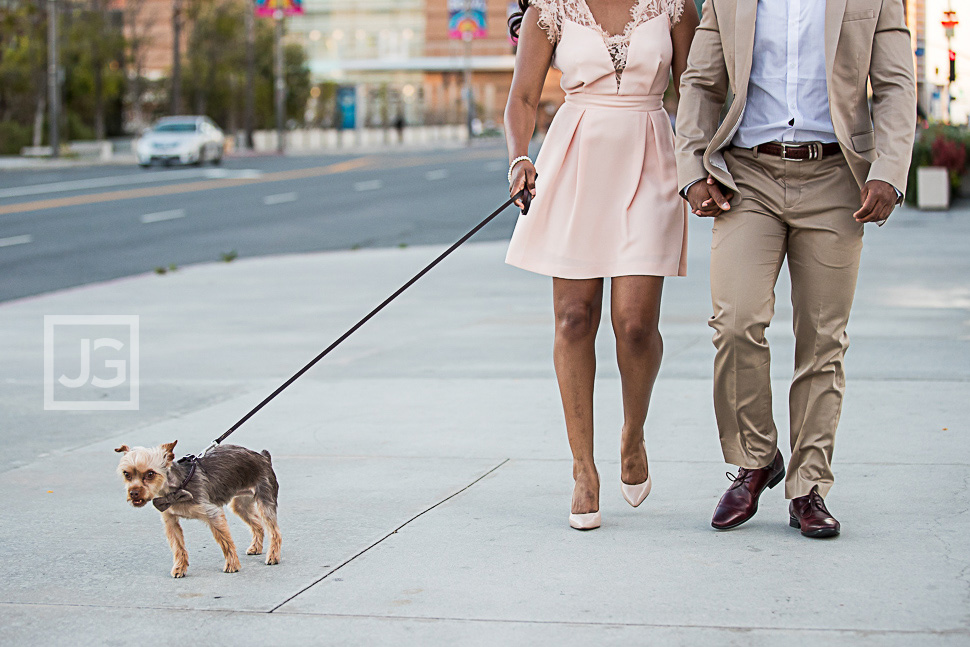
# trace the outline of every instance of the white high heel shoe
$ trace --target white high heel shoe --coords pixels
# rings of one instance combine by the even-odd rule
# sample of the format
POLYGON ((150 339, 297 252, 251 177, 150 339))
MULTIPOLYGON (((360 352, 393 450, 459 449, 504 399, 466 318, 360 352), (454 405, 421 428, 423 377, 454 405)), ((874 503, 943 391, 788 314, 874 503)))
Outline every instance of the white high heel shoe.
MULTIPOLYGON (((601 523, 601 512, 598 510, 594 512, 577 514, 573 513, 569 514, 569 525, 573 528, 579 530, 590 530, 600 527, 601 523)), ((598 483, 598 473, 597 475, 597 485, 598 483)))
POLYGON ((572 528, 579 530, 590 530, 600 527, 601 523, 601 515, 599 511, 591 513, 579 514, 569 514, 569 523, 572 528))
MULTIPOLYGON (((643 483, 631 485, 621 482, 621 488, 624 499, 634 508, 638 507, 648 496, 652 487, 652 479, 648 470, 648 477, 643 483)), ((644 450, 646 453, 645 442, 644 442, 644 450)))

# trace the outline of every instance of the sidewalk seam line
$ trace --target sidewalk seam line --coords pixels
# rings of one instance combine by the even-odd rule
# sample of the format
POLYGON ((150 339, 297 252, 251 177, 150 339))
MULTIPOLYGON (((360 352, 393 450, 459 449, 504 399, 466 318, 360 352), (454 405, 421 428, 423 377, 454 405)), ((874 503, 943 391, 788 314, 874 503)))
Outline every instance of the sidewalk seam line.
POLYGON ((273 613, 344 567, 401 530, 415 520, 469 489, 510 461, 510 457, 505 459, 463 487, 410 518, 390 532, 369 545, 311 583, 271 608, 267 613, 273 613))
MULTIPOLYGON (((381 614, 349 614, 282 611, 276 615, 280 617, 367 619, 379 619, 403 621, 425 621, 554 625, 579 626, 634 627, 740 631, 786 631, 832 633, 850 633, 920 635, 970 635, 970 629, 963 627, 943 629, 893 629, 830 627, 826 628, 781 626, 777 627, 758 625, 698 625, 671 623, 616 622, 562 620, 537 620, 498 618, 467 618, 447 616, 400 616, 381 614)), ((130 609, 187 613, 264 615, 269 612, 256 609, 224 609, 152 606, 130 606, 45 602, 22 602, 0 601, 0 606, 25 606, 112 610, 122 611, 130 609)))

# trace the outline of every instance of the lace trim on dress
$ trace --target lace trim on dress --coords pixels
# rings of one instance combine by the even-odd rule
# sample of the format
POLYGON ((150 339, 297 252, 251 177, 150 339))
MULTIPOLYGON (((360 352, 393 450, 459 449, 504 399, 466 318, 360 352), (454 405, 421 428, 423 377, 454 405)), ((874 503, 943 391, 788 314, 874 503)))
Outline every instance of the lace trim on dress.
POLYGON ((536 8, 539 12, 538 26, 546 32, 548 38, 553 45, 557 44, 560 38, 562 13, 559 6, 560 0, 530 0, 530 5, 536 8))
POLYGON ((595 19, 585 0, 530 0, 530 4, 539 11, 538 25, 543 29, 552 43, 557 44, 561 35, 562 22, 564 18, 584 26, 590 27, 600 34, 612 59, 618 84, 626 66, 632 32, 640 25, 667 12, 671 28, 678 23, 683 12, 685 0, 636 0, 630 10, 631 17, 621 34, 609 34, 595 19))
POLYGON ((671 28, 678 24, 682 16, 684 10, 685 0, 668 0, 666 8, 668 15, 669 15, 671 28))

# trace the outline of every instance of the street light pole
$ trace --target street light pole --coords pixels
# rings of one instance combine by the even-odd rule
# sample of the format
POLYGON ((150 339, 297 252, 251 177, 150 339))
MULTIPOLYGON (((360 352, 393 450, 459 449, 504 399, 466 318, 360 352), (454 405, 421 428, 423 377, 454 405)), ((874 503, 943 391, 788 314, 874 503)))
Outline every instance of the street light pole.
POLYGON ((246 71, 245 106, 244 126, 245 132, 245 147, 250 150, 254 149, 253 133, 254 129, 254 100, 255 56, 255 18, 254 14, 255 8, 253 0, 248 0, 247 4, 246 25, 246 71))
POLYGON ((946 113, 946 120, 949 124, 951 117, 952 89, 952 82, 953 80, 951 71, 953 67, 954 53, 952 46, 952 40, 954 36, 955 26, 959 24, 956 18, 956 13, 952 8, 950 1, 948 0, 948 7, 944 12, 944 18, 941 23, 945 31, 949 61, 948 61, 950 68, 947 73, 947 90, 946 113))
POLYGON ((49 116, 49 138, 52 159, 59 157, 60 94, 59 89, 59 69, 57 0, 48 0, 48 64, 47 73, 49 116))
POLYGON ((173 32, 173 59, 171 87, 171 104, 170 111, 172 115, 178 115, 180 111, 181 99, 181 60, 180 53, 182 0, 173 0, 173 14, 172 18, 173 22, 172 26, 173 32))
MULTIPOLYGON (((464 49, 463 92, 465 96, 466 108, 466 124, 468 135, 468 145, 471 145, 474 133, 473 124, 475 116, 475 108, 472 87, 472 75, 471 62, 472 46, 474 35, 469 31, 465 31, 462 35, 464 43, 464 49)), ((472 4, 471 0, 465 0, 464 10, 467 17, 470 13, 472 8, 472 4)))
POLYGON ((277 152, 281 154, 284 152, 284 124, 285 94, 286 90, 284 74, 284 55, 282 42, 284 30, 283 20, 284 16, 283 11, 280 7, 282 0, 277 0, 277 7, 274 13, 275 25, 275 99, 276 115, 277 145, 277 152))

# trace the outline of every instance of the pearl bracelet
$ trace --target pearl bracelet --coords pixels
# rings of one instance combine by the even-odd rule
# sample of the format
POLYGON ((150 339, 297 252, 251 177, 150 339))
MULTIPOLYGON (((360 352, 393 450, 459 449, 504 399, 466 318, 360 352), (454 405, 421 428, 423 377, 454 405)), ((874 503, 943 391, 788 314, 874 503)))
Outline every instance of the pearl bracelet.
POLYGON ((511 162, 508 173, 508 181, 511 186, 512 179, 512 170, 514 169, 515 165, 522 161, 527 160, 531 162, 531 158, 528 156, 521 156, 516 158, 511 162))

